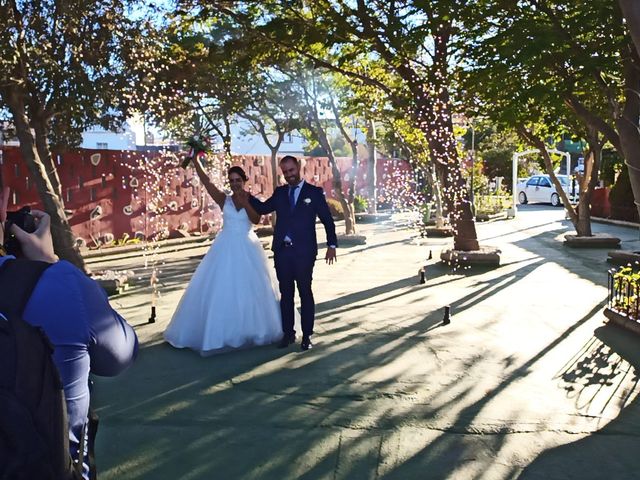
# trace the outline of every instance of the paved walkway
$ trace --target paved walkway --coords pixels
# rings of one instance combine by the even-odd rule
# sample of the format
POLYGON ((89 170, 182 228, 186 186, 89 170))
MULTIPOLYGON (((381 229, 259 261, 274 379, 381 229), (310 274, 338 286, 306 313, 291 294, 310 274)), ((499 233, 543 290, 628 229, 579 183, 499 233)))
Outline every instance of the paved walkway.
MULTIPOLYGON (((203 250, 182 252, 162 266, 163 295, 158 304, 158 323, 149 324, 149 288, 138 288, 113 300, 135 326, 143 344, 138 361, 128 372, 114 379, 97 379, 93 399, 101 418, 97 455, 101 479, 487 479, 565 479, 638 478, 640 474, 640 419, 638 373, 640 366, 640 338, 615 327, 604 325, 601 311, 606 299, 606 250, 568 250, 559 239, 571 230, 560 209, 531 206, 522 208, 517 219, 477 225, 482 244, 502 249, 502 267, 493 270, 453 271, 442 265, 428 265, 426 285, 418 285, 418 270, 432 248, 435 258, 447 240, 421 239, 397 221, 361 227, 368 245, 340 249, 338 265, 317 264, 314 281, 317 305, 316 348, 306 353, 265 347, 206 358, 165 345, 160 336, 203 250), (452 324, 441 326, 444 305, 452 305, 452 324)), ((594 230, 620 235, 625 249, 640 250, 638 230, 594 223, 594 230)), ((105 258, 99 266, 114 266, 105 258)))

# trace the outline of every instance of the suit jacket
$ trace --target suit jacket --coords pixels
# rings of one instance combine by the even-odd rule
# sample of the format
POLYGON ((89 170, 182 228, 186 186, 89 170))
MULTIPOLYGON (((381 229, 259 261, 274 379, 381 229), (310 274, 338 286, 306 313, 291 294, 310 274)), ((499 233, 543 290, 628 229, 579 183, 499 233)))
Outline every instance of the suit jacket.
POLYGON ((295 208, 291 211, 289 201, 289 185, 278 187, 270 198, 263 202, 254 197, 250 198, 251 205, 258 213, 265 215, 275 211, 277 216, 273 238, 272 249, 276 254, 283 246, 285 236, 288 234, 301 255, 307 253, 315 258, 318 249, 315 224, 317 216, 324 225, 327 238, 327 244, 337 246, 337 239, 335 231, 335 225, 325 198, 323 189, 310 184, 305 181, 301 188, 295 208))

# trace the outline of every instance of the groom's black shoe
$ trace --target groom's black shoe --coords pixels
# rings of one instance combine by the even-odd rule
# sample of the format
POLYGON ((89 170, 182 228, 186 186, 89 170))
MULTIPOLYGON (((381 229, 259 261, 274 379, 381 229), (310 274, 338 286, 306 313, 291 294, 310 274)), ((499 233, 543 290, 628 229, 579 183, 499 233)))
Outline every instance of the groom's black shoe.
POLYGON ((287 347, 295 342, 295 336, 284 336, 277 345, 277 348, 282 349, 287 347))
POLYGON ((301 349, 302 351, 306 351, 312 349, 313 347, 313 345, 309 337, 305 336, 303 336, 301 344, 301 349))

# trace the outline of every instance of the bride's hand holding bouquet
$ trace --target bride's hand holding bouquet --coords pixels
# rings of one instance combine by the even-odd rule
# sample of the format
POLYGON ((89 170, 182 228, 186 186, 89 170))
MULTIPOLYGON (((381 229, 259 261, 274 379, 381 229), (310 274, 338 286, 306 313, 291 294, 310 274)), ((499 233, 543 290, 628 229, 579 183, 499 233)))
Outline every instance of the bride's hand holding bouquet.
POLYGON ((194 135, 186 142, 187 146, 191 148, 189 152, 181 164, 182 168, 186 169, 190 162, 195 161, 197 158, 205 155, 211 151, 211 143, 209 138, 201 135, 194 135))

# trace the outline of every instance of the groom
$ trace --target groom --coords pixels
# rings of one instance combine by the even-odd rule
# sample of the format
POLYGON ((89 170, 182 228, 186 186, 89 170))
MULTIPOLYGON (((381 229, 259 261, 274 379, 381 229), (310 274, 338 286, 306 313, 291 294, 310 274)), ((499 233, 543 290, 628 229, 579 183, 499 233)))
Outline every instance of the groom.
POLYGON ((315 310, 314 299, 311 286, 313 270, 318 248, 316 236, 316 216, 323 223, 327 237, 328 248, 325 257, 326 263, 331 264, 336 260, 337 241, 334 223, 322 189, 305 182, 300 176, 300 162, 294 156, 285 156, 280 161, 279 166, 288 185, 278 187, 270 198, 263 202, 251 196, 250 204, 259 213, 264 215, 275 211, 277 217, 274 231, 272 247, 281 297, 280 303, 282 320, 283 336, 277 348, 285 348, 295 342, 294 317, 294 304, 295 282, 301 299, 301 317, 302 335, 301 350, 305 351, 312 348, 311 336, 313 332, 315 310))

